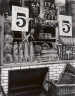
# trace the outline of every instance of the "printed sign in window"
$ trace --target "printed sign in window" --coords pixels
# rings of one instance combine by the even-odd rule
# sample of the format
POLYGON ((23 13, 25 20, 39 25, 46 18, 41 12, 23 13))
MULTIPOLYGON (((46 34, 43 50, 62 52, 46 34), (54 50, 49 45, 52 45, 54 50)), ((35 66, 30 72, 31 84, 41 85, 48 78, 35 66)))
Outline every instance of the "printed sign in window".
POLYGON ((59 15, 59 35, 66 36, 72 36, 72 17, 70 16, 59 15))
POLYGON ((28 27, 29 23, 28 19, 29 17, 29 10, 30 9, 21 7, 13 6, 12 7, 12 30, 15 31, 28 31, 28 27))

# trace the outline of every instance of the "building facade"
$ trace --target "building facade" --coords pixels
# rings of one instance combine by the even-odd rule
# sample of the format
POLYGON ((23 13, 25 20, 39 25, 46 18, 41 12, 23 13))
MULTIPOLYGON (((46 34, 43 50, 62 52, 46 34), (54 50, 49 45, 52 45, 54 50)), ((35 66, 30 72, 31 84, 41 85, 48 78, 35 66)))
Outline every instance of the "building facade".
POLYGON ((72 16, 72 29, 73 37, 75 37, 75 0, 66 0, 66 9, 67 15, 72 16))

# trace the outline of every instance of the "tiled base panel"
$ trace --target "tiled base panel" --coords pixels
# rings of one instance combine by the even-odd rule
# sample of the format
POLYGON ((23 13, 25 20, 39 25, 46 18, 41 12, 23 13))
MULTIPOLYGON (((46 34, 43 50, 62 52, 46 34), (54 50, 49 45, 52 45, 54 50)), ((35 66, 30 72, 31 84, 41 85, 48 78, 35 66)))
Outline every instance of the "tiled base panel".
MULTIPOLYGON (((64 68, 65 64, 50 64, 46 65, 42 65, 28 66, 18 67, 4 68, 1 69, 1 85, 6 95, 8 92, 8 71, 11 70, 16 70, 21 69, 19 70, 23 69, 34 68, 47 67, 49 67, 49 79, 52 79, 56 80, 60 77, 59 76, 64 68)), ((75 66, 75 63, 72 63, 73 66, 75 66)), ((14 78, 14 77, 13 76, 13 78, 14 78)))

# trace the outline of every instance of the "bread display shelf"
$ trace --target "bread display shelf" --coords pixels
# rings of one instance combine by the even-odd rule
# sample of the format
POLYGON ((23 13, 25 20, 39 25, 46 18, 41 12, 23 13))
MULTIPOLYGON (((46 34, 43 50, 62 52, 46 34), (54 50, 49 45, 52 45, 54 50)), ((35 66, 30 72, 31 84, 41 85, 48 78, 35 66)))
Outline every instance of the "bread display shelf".
POLYGON ((71 63, 75 63, 75 60, 57 60, 59 61, 56 61, 52 62, 54 61, 48 62, 35 62, 37 61, 33 62, 29 62, 17 63, 4 64, 3 66, 0 66, 0 68, 4 68, 15 67, 19 67, 30 66, 34 66, 43 65, 41 66, 46 65, 44 66, 52 64, 58 64, 71 63))

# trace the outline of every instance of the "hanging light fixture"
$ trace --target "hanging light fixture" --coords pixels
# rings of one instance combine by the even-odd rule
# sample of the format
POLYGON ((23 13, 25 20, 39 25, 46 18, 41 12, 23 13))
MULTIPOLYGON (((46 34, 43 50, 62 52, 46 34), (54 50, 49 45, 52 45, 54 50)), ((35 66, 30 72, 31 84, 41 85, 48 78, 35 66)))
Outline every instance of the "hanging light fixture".
POLYGON ((57 6, 61 6, 65 5, 65 0, 55 0, 55 5, 57 6))

